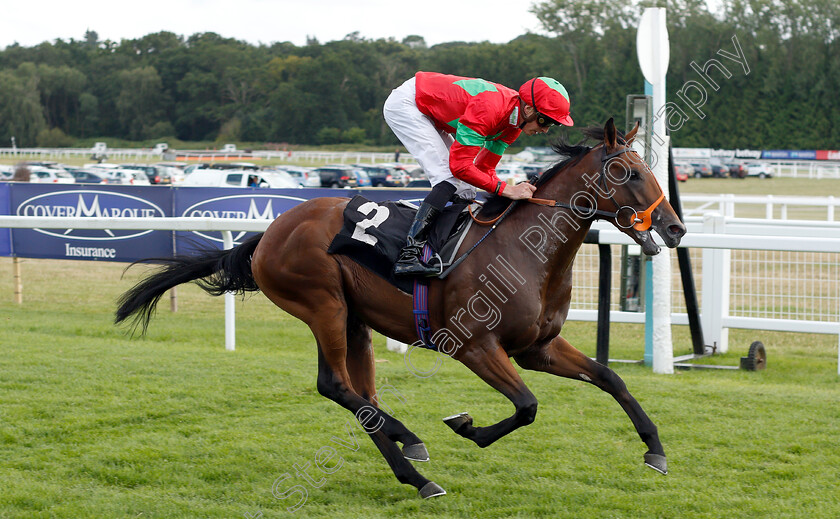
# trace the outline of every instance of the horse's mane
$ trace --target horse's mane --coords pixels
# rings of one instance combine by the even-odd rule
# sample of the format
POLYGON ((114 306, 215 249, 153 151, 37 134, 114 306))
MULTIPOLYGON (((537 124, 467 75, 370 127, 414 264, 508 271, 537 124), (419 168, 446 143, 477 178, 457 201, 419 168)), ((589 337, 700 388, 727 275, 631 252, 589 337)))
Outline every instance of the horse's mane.
MULTIPOLYGON (((568 167, 572 166, 581 160, 594 147, 586 144, 590 141, 604 142, 605 130, 602 126, 589 126, 578 130, 585 136, 582 140, 575 144, 569 142, 567 133, 562 134, 552 143, 551 148, 559 155, 566 158, 554 164, 537 178, 535 184, 538 187, 544 184, 556 174, 568 167)), ((489 194, 481 210, 481 219, 494 218, 509 206, 512 200, 503 196, 489 194)), ((623 132, 618 131, 619 143, 624 144, 623 132)))

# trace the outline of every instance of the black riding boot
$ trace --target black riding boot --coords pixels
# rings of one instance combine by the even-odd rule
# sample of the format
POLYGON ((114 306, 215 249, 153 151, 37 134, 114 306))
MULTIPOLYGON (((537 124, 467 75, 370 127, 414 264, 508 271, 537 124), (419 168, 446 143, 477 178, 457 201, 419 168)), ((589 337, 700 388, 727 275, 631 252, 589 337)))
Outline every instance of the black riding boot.
POLYGON ((434 276, 440 273, 440 268, 431 267, 424 264, 421 259, 423 247, 427 241, 429 228, 431 224, 439 214, 439 210, 424 201, 418 210, 414 220, 411 225, 407 237, 407 242, 401 251, 400 256, 394 267, 394 275, 399 276, 434 276))

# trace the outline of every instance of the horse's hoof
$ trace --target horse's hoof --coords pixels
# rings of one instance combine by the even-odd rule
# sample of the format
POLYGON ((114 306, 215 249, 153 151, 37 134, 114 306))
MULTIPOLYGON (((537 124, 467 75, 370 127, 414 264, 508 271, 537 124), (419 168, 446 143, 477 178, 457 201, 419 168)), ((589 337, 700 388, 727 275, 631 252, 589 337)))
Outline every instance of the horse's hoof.
POLYGON ((450 427, 454 431, 460 434, 459 430, 473 423, 473 419, 468 413, 464 412, 456 415, 450 416, 443 419, 444 423, 450 427))
POLYGON ((441 496, 446 494, 445 490, 435 483, 430 481, 422 487, 419 491, 420 496, 425 499, 433 497, 441 496))
POLYGON ((660 473, 664 475, 668 473, 667 468, 667 461, 665 456, 657 454, 649 453, 645 453, 644 457, 645 465, 660 473))
POLYGON ((423 442, 415 444, 410 445, 402 447, 402 452, 405 458, 412 461, 425 462, 429 462, 429 454, 423 442))

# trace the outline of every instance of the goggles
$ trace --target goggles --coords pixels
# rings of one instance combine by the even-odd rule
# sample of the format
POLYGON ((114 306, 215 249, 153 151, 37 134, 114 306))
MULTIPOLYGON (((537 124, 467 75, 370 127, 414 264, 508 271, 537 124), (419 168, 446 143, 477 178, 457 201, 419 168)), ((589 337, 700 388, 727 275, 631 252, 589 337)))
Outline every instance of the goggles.
POLYGON ((531 99, 533 107, 537 114, 536 123, 541 127, 545 128, 549 128, 554 125, 559 125, 556 121, 546 116, 540 112, 536 104, 536 99, 534 93, 534 85, 536 78, 532 79, 531 92, 531 99))

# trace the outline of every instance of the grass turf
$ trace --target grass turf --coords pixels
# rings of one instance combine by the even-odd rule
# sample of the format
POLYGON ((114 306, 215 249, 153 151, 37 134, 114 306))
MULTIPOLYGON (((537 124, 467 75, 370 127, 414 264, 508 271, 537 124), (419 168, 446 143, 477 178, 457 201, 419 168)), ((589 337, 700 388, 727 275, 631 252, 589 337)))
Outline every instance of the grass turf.
MULTIPOLYGON (((131 340, 111 323, 115 298, 140 277, 142 266, 120 279, 122 264, 24 259, 24 305, 12 303, 11 259, 0 258, 0 345, 0 517, 388 517, 469 517, 730 518, 839 517, 840 505, 836 490, 840 453, 837 449, 838 387, 837 337, 731 330, 731 353, 709 361, 735 365, 752 340, 761 339, 768 349, 768 370, 761 372, 695 370, 657 377, 641 365, 613 365, 659 428, 669 461, 670 474, 664 477, 642 466, 643 445, 625 414, 610 397, 585 383, 519 370, 541 403, 536 422, 483 449, 449 431, 440 418, 468 410, 482 426, 509 416, 513 406, 458 363, 448 359, 433 377, 421 380, 406 369, 402 356, 385 350, 383 337, 376 336, 378 386, 391 385, 403 397, 387 399, 395 415, 427 443, 432 462, 415 466, 450 492, 446 497, 423 501, 412 488, 398 483, 376 449, 352 421, 352 415, 317 394, 315 344, 306 326, 276 309, 260 294, 237 304, 237 352, 224 351, 223 300, 207 296, 191 285, 179 288, 179 312, 171 313, 164 299, 147 337, 131 340), (314 468, 316 455, 328 446, 336 450, 327 475, 314 468), (287 511, 303 494, 275 497, 297 484, 308 494, 295 512, 287 511), (306 464, 316 488, 295 471, 306 464), (332 440, 352 444, 354 436, 359 448, 353 451, 332 440)), ((631 325, 612 325, 612 357, 641 358, 644 329, 631 325)), ((587 354, 594 355, 595 327, 587 323, 568 323, 563 335, 587 354)), ((676 355, 690 351, 685 327, 674 327, 676 355)), ((422 353, 419 361, 432 363, 432 353, 422 353)))

